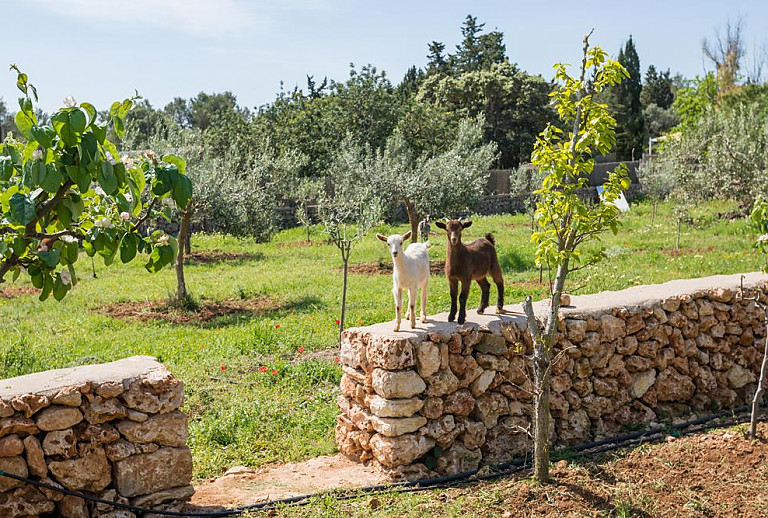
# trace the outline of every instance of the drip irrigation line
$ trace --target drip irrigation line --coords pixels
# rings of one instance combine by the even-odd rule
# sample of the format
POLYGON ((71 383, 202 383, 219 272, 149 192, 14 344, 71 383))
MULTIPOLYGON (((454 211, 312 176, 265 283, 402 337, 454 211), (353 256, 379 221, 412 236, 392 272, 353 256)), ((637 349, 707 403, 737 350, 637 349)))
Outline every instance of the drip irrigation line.
MULTIPOLYGON (((213 518, 238 516, 250 511, 269 510, 284 506, 290 507, 307 505, 315 498, 325 495, 332 496, 335 500, 342 501, 353 499, 368 494, 390 491, 405 493, 451 488, 456 486, 499 478, 511 475, 530 468, 532 460, 528 456, 492 466, 439 477, 324 492, 300 495, 217 511, 203 512, 186 512, 150 509, 104 499, 44 482, 34 480, 0 470, 0 477, 6 477, 42 488, 88 501, 130 511, 142 516, 148 513, 161 516, 196 518, 213 518)), ((702 432, 710 429, 749 422, 749 416, 736 416, 750 409, 747 405, 728 411, 724 411, 684 422, 621 435, 554 451, 570 458, 599 454, 644 443, 659 441, 668 436, 671 430, 677 430, 681 436, 702 432), (714 420, 729 418, 714 423, 714 420)))

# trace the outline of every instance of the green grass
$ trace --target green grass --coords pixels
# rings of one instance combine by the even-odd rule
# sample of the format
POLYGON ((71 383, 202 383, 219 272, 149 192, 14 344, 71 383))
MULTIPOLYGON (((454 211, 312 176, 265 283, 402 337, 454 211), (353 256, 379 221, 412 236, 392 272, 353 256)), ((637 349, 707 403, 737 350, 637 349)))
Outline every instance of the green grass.
MULTIPOLYGON (((304 239, 304 229, 298 228, 279 233, 271 243, 261 244, 220 236, 194 236, 193 249, 252 253, 252 259, 186 266, 188 287, 197 298, 215 299, 269 296, 277 308, 260 316, 232 316, 206 325, 124 322, 98 313, 96 308, 118 301, 166 300, 175 289, 175 277, 171 268, 153 275, 145 271, 141 262, 107 268, 97 264, 97 279, 91 278, 90 259, 82 255, 77 267, 82 282, 60 304, 52 300, 41 303, 32 295, 0 302, 0 377, 9 377, 48 369, 108 361, 142 353, 156 356, 185 382, 196 476, 212 476, 235 464, 255 466, 270 462, 295 460, 334 452, 335 399, 341 371, 337 364, 321 359, 296 361, 311 352, 336 348, 341 277, 339 252, 314 231, 315 244, 311 247, 285 246, 304 239), (262 365, 269 367, 267 374, 258 371, 262 365)), ((667 252, 674 247, 676 226, 669 206, 662 206, 653 229, 650 225, 650 205, 638 204, 624 219, 624 226, 618 236, 604 236, 609 259, 593 268, 575 273, 569 284, 581 294, 682 278, 756 270, 761 262, 751 248, 755 235, 744 220, 732 223, 714 218, 714 213, 734 208, 728 204, 708 203, 694 212, 695 226, 684 226, 679 257, 667 252)), ((467 240, 493 231, 507 286, 507 303, 517 303, 528 293, 538 299, 548 291, 536 283, 539 273, 534 263, 527 215, 474 218, 475 224, 465 232, 467 240)), ((389 275, 350 275, 347 326, 365 325, 393 318, 389 275)), ((371 235, 353 250, 352 263, 389 261, 387 249, 371 235)), ((449 303, 446 280, 434 275, 430 284, 429 314, 446 311, 449 303)), ((444 259, 446 238, 435 235, 431 258, 444 259)), ((407 226, 375 228, 380 233, 405 232, 407 226)), ((479 304, 479 290, 474 287, 468 305, 479 304)))

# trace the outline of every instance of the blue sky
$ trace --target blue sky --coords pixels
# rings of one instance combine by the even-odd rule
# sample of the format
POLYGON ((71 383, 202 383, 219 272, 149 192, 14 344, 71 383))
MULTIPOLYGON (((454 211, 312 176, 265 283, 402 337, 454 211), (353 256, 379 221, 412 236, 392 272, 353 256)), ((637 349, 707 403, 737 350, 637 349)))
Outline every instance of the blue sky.
POLYGON ((702 73, 701 41, 729 18, 743 17, 749 53, 754 45, 768 45, 768 2, 731 0, 602 2, 598 1, 467 1, 237 0, 0 0, 3 43, 0 50, 0 95, 15 110, 17 93, 13 73, 6 66, 16 61, 39 89, 41 106, 48 111, 55 109, 66 95, 94 103, 100 110, 137 90, 155 106, 163 106, 175 96, 190 97, 200 92, 233 91, 241 105, 251 107, 273 101, 282 79, 287 88, 305 85, 305 74, 345 80, 350 62, 360 65, 370 63, 386 71, 393 82, 398 82, 410 64, 425 65, 428 43, 433 40, 443 41, 451 51, 461 38, 459 28, 467 14, 472 13, 491 30, 496 28, 504 32, 509 57, 524 69, 551 78, 551 65, 558 61, 577 62, 582 35, 594 26, 593 41, 614 54, 631 33, 635 40, 643 70, 650 64, 691 77, 702 73))

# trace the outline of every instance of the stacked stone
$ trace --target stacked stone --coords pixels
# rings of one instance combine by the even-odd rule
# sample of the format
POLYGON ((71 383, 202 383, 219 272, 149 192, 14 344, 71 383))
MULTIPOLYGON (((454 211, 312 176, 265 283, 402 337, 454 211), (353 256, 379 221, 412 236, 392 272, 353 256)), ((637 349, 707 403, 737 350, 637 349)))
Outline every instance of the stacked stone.
MULTIPOLYGON (((172 506, 191 498, 192 458, 187 446, 187 417, 178 410, 183 401, 183 384, 151 357, 135 357, 108 364, 45 372, 0 382, 0 470, 51 485, 85 493, 106 500, 148 508, 172 506)), ((66 518, 111 517, 132 518, 133 513, 103 504, 91 504, 82 499, 6 477, 0 476, 0 516, 10 518, 51 513, 66 518)))
MULTIPOLYGON (((395 478, 418 478, 466 471, 518 457, 530 450, 531 396, 530 365, 525 355, 531 351, 531 339, 523 315, 497 317, 470 313, 467 326, 448 324, 442 315, 418 332, 393 333, 389 323, 345 331, 341 351, 343 371, 336 436, 340 451, 354 460, 377 463, 395 478)), ((561 309, 552 370, 552 444, 568 446, 618 434, 634 428, 718 408, 734 408, 750 398, 760 366, 765 328, 762 310, 746 299, 756 293, 748 290, 745 297, 737 296, 738 276, 659 286, 665 298, 648 298, 646 289, 574 298, 575 307, 561 309), (713 288, 685 290, 704 284, 713 288)), ((748 288, 766 284, 765 277, 752 275, 748 288)), ((545 314, 545 303, 535 308, 538 315, 545 314)))

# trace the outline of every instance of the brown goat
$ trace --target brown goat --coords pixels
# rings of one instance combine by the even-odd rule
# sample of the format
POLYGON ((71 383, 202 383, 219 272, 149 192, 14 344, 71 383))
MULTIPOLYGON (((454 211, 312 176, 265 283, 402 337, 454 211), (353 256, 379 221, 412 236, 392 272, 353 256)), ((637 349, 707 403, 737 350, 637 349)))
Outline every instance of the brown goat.
POLYGON ((497 313, 503 313, 504 288, 503 277, 496 252, 494 238, 490 233, 466 245, 461 242, 461 232, 473 223, 470 221, 451 220, 447 222, 438 221, 435 225, 447 231, 448 243, 445 272, 449 282, 451 301, 451 306, 448 321, 454 321, 457 310, 458 285, 461 281, 461 290, 459 297, 458 324, 464 324, 466 317, 466 304, 472 281, 476 280, 481 289, 481 302, 477 312, 481 315, 489 304, 490 284, 486 278, 489 274, 497 287, 498 294, 497 313))

